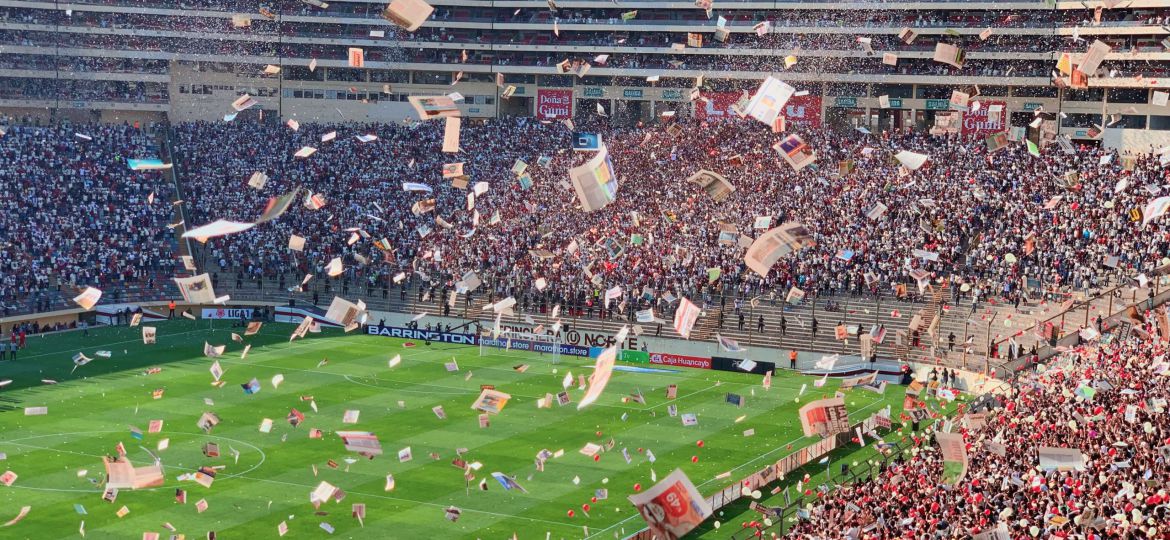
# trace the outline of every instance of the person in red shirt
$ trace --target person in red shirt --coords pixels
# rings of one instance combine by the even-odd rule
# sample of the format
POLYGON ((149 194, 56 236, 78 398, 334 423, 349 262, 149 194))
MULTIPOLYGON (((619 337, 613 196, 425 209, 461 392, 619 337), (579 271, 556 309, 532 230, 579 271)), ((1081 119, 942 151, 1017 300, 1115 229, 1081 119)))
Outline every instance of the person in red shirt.
POLYGON ((175 315, 175 312, 176 304, 174 300, 170 300, 168 305, 169 309, 169 314, 168 319, 173 319, 175 315))
POLYGON ((23 349, 25 347, 26 341, 26 331, 22 329, 19 334, 19 348, 23 349))

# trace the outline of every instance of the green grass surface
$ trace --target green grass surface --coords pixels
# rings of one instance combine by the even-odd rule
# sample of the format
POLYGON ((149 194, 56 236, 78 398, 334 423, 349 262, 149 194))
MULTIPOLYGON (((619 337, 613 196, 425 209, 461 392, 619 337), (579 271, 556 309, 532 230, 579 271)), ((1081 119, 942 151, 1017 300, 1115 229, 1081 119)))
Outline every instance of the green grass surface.
MULTIPOLYGON (((804 402, 834 393, 837 380, 817 390, 812 378, 781 373, 766 392, 759 376, 680 368, 675 373, 615 373, 599 403, 579 412, 574 404, 584 393, 571 386, 574 405, 538 410, 536 399, 560 391, 565 372, 589 375, 592 360, 564 356, 556 366, 548 355, 513 353, 479 356, 479 348, 437 344, 404 349, 402 340, 329 331, 288 344, 293 325, 266 324, 260 334, 245 339, 253 348, 243 361, 227 321, 178 321, 159 324, 157 345, 142 345, 139 328, 112 328, 31 338, 17 361, 0 362, 0 378, 15 381, 0 391, 0 451, 7 454, 0 467, 20 475, 13 487, 0 487, 0 522, 9 520, 25 505, 33 507, 24 521, 0 530, 0 538, 76 538, 83 519, 88 539, 140 538, 146 530, 171 535, 162 525, 169 522, 189 539, 215 530, 221 539, 276 538, 278 524, 287 520, 290 537, 328 537, 318 524, 331 523, 338 538, 535 538, 611 538, 639 530, 643 523, 626 499, 636 483, 650 487, 652 469, 660 478, 681 467, 706 495, 813 440, 802 437, 796 411, 804 402), (167 473, 164 488, 121 492, 113 505, 101 500, 101 488, 77 473, 86 468, 89 480, 103 478, 101 459, 122 442, 136 466, 148 465, 159 439, 170 438, 170 448, 159 453, 167 473), (370 460, 346 451, 335 430, 370 430, 379 436, 386 454, 370 460), (484 383, 514 396, 483 430, 471 405, 484 383), (228 345, 223 358, 225 387, 211 387, 210 360, 202 355, 203 342, 228 345), (346 491, 343 502, 324 504, 316 516, 308 494, 322 480, 346 491), (210 489, 176 478, 203 465, 225 465, 210 489), (459 447, 470 449, 465 459, 484 464, 470 490, 452 460, 459 447), (617 445, 597 462, 577 452, 586 442, 605 444, 612 436, 617 445), (162 432, 138 441, 130 436, 130 424, 146 430, 151 419, 164 420, 162 432), (208 436, 195 426, 203 411, 215 411, 223 421, 208 436), (529 492, 505 491, 490 475, 494 470, 513 476, 529 492), (699 416, 698 426, 687 427, 666 412, 669 404, 699 416), (92 358, 99 349, 114 353, 73 371, 72 355, 80 350, 92 358), (533 461, 541 449, 566 451, 537 473, 533 461), (350 514, 352 502, 368 505, 364 530, 350 514), (206 459, 199 449, 208 440, 220 444, 222 457, 206 459), (295 429, 284 420, 291 407, 306 413, 306 421, 295 429), (259 394, 245 395, 239 385, 256 377, 263 385, 259 394), (746 396, 742 410, 724 402, 728 391, 746 396), (443 517, 446 506, 461 507, 463 516, 454 524, 443 517), (23 407, 48 406, 48 416, 24 416, 23 407), (646 395, 646 405, 620 400, 638 389, 646 395), (361 410, 358 424, 341 423, 346 409, 361 410), (414 460, 399 463, 396 451, 411 446, 414 460), (175 487, 188 491, 188 505, 174 501, 175 487), (270 434, 257 430, 265 417, 276 421, 270 434), (608 500, 589 501, 598 488, 608 488, 608 500), (667 385, 678 384, 678 399, 665 399, 667 385), (448 373, 443 365, 455 356, 460 372, 448 373), (395 475, 394 491, 383 491, 386 474, 395 475), (401 365, 389 369, 386 362, 397 353, 403 356, 401 365), (325 430, 323 439, 309 439, 310 427, 325 430), (313 412, 301 396, 313 396, 320 412, 313 412), (440 421, 431 410, 442 404, 448 417, 440 421), (286 377, 277 390, 269 382, 276 373, 286 377), (475 485, 486 475, 490 489, 481 492, 475 485), (208 510, 197 514, 195 501, 207 500, 208 510), (124 504, 132 512, 121 519, 114 514, 124 504), (633 463, 627 464, 619 450, 628 447, 633 463), (642 449, 651 449, 658 459, 650 464, 642 449), (523 374, 512 369, 523 362, 532 366, 523 374), (151 399, 156 388, 166 389, 163 399, 151 399), (796 397, 803 383, 809 388, 798 404, 796 397), (73 505, 82 504, 89 514, 79 516, 73 505), (238 464, 231 458, 230 447, 240 451, 238 464), (41 379, 57 379, 58 385, 43 385, 41 379), (727 470, 732 478, 713 480, 727 470), (143 374, 156 365, 162 373, 143 374)), ((847 391, 848 410, 859 419, 891 403, 899 413, 901 393, 895 389, 882 396, 863 390, 847 391)), ((746 507, 736 507, 720 518, 730 524, 744 519, 746 507)), ((724 538, 732 531, 707 529, 703 537, 724 538)))

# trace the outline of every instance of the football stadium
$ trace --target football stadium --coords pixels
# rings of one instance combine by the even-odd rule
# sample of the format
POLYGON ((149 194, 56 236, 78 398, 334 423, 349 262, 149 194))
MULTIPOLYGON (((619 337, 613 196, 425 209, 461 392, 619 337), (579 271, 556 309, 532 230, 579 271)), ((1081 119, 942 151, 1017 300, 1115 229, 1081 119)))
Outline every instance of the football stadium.
POLYGON ((152 540, 289 538, 484 539, 1137 539, 1170 537, 1170 42, 1170 0, 1005 1, 503 0, 0 0, 0 539, 152 540))

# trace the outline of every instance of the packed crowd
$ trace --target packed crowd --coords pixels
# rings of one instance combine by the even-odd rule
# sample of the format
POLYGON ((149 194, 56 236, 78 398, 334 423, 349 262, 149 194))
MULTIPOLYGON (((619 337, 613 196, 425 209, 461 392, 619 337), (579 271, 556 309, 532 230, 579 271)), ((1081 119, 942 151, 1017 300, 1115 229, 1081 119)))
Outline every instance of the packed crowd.
MULTIPOLYGON (((753 26, 762 20, 779 29, 798 27, 870 27, 874 26, 924 28, 1049 28, 1060 25, 1078 25, 1093 26, 1094 22, 1084 20, 1084 11, 947 11, 909 12, 898 10, 871 11, 867 10, 844 11, 788 10, 782 12, 738 10, 715 11, 710 20, 702 10, 680 9, 661 10, 641 9, 637 18, 622 22, 623 9, 601 10, 564 9, 554 14, 546 10, 501 10, 451 9, 437 5, 433 17, 436 21, 492 21, 500 23, 550 23, 554 20, 561 24, 675 24, 710 25, 717 17, 723 17, 728 26, 753 26)), ((254 14, 248 26, 234 26, 228 18, 196 16, 172 17, 157 14, 115 13, 79 10, 69 13, 39 9, 10 7, 0 9, 0 22, 16 22, 28 24, 56 24, 110 28, 143 28, 163 30, 217 30, 240 33, 275 33, 279 24, 282 34, 291 35, 308 29, 314 34, 328 28, 334 34, 349 32, 344 26, 334 23, 279 22, 254 14)), ((1128 12, 1119 9, 1103 17, 1103 24, 1153 25, 1162 17, 1154 16, 1137 20, 1128 12)), ((380 10, 364 9, 356 14, 345 9, 351 4, 339 4, 321 14, 335 17, 380 19, 380 10)), ((354 27, 355 31, 366 32, 364 27, 354 27)))
MULTIPOLYGON (((771 55, 618 54, 610 57, 605 67, 612 68, 664 70, 662 75, 669 76, 669 70, 817 73, 931 75, 955 75, 994 77, 1047 77, 1054 65, 1048 60, 988 59, 968 60, 961 71, 927 58, 901 58, 895 66, 883 64, 880 53, 859 58, 851 56, 859 49, 841 49, 842 56, 801 56, 796 64, 786 68, 784 57, 771 55)), ((219 40, 140 36, 77 35, 70 38, 69 46, 79 48, 168 52, 176 54, 297 58, 345 59, 349 45, 331 45, 219 40)), ((466 65, 533 66, 552 67, 566 60, 591 60, 596 54, 567 55, 550 52, 480 50, 459 51, 452 49, 379 47, 365 49, 365 62, 403 62, 447 64, 454 72, 466 65)), ((60 35, 50 32, 13 31, 0 36, 0 44, 57 46, 60 35)), ((1126 76, 1158 77, 1169 70, 1159 64, 1138 62, 1126 76)), ((1015 52, 1035 52, 1032 42, 1021 42, 1019 46, 1004 49, 1015 52)))
MULTIPOLYGON (((1151 9, 1138 15, 1126 10, 1106 10, 1101 13, 1099 22, 1094 19, 1092 10, 969 10, 776 10, 716 9, 715 12, 741 24, 767 20, 777 26, 839 26, 901 25, 915 27, 1044 27, 1079 24, 1087 26, 1102 24, 1158 25, 1165 21, 1170 12, 1164 9, 1151 9)), ((436 7, 434 18, 440 21, 486 20, 497 22, 543 22, 556 18, 566 23, 591 23, 619 21, 628 8, 579 9, 497 9, 441 5, 436 7)), ((378 18, 384 5, 377 2, 332 4, 326 10, 304 2, 286 1, 278 4, 260 6, 275 14, 337 16, 365 18, 378 18)), ((681 21, 704 22, 710 20, 702 9, 649 9, 639 9, 639 21, 681 21)), ((213 2, 181 2, 178 7, 185 10, 226 11, 241 13, 255 13, 258 6, 217 1, 213 2)), ((33 9, 8 8, 0 11, 0 20, 27 22, 41 22, 46 15, 37 15, 33 9)), ((159 0, 144 2, 119 1, 120 4, 160 8, 176 8, 174 4, 159 0)), ((93 12, 76 11, 61 17, 66 19, 88 15, 93 12)), ((266 18, 256 14, 253 22, 266 22, 266 18)), ((112 13, 100 17, 114 17, 112 13)))
POLYGON ((301 125, 299 131, 276 125, 195 123, 175 127, 176 141, 195 225, 219 219, 255 221, 270 197, 299 188, 323 196, 326 206, 313 211, 298 204, 279 220, 207 243, 212 269, 258 275, 316 275, 332 257, 343 257, 350 275, 378 287, 399 272, 424 274, 436 288, 451 288, 465 271, 478 271, 495 296, 537 294, 533 280, 541 276, 549 285, 539 296, 582 297, 619 284, 631 301, 644 290, 696 296, 715 288, 747 295, 797 286, 829 292, 888 291, 894 283, 914 284, 909 272, 916 267, 966 285, 973 294, 1019 300, 1021 286, 1089 289, 1151 269, 1167 249, 1157 221, 1143 230, 1126 216, 1128 209, 1143 206, 1166 177, 1155 156, 1136 159, 1130 172, 1108 151, 1082 147, 1070 156, 1053 144, 1037 159, 1018 144, 989 156, 982 139, 939 138, 920 134, 845 134, 795 128, 817 153, 817 165, 795 173, 770 149, 777 137, 757 122, 680 123, 681 135, 672 135, 663 129, 606 128, 602 117, 579 118, 578 129, 601 132, 621 182, 616 202, 597 212, 581 213, 571 189, 566 189, 567 169, 589 156, 569 151, 571 133, 562 123, 542 124, 526 119, 504 119, 463 126, 460 155, 441 154, 442 124, 343 126, 301 125), (817 248, 780 261, 764 279, 743 268, 743 248, 718 245, 719 221, 747 236, 757 236, 752 224, 759 217, 772 216, 772 225, 800 220, 816 235, 817 248), (468 209, 467 193, 440 176, 443 163, 461 161, 472 182, 487 181, 491 188, 468 209), (724 174, 737 190, 718 203, 684 179, 703 168, 724 174), (930 166, 903 177, 891 154, 904 149, 930 155, 930 166), (525 190, 510 171, 517 159, 527 163, 533 186, 525 190), (261 191, 245 185, 256 170, 271 178, 261 191), (303 254, 287 249, 291 233, 308 238, 303 254), (402 182, 426 183, 434 194, 403 191, 402 182), (412 214, 416 202, 435 198, 434 212, 412 214), (842 160, 854 160, 856 169, 841 178, 834 173, 842 160), (880 202, 891 210, 878 220, 864 216, 880 202), (910 255, 914 249, 939 253, 935 263, 910 255), (302 145, 320 149, 307 159, 291 157, 302 145), (1061 180, 1069 170, 1079 172, 1079 183, 1069 188, 1061 180), (384 238, 393 252, 381 253, 372 243, 384 238), (321 134, 337 130, 337 140, 320 144, 321 134), (379 140, 363 144, 355 136, 376 134, 379 140), (542 260, 529 252, 544 249, 555 254, 542 260), (708 281, 709 269, 718 269, 723 278, 708 281), (1129 188, 1115 190, 1119 177, 1128 179, 1129 188), (350 244, 356 228, 369 234, 350 244), (1063 198, 1050 210, 1044 204, 1058 195, 1063 198), (1110 255, 1120 256, 1113 266, 1103 264, 1110 255))
MULTIPOLYGON (((797 26, 904 26, 919 29, 933 27, 958 27, 973 28, 1050 27, 1054 25, 1092 25, 1091 21, 1076 20, 1077 12, 967 12, 919 14, 907 16, 897 12, 821 12, 802 10, 785 19, 770 20, 765 13, 725 12, 728 26, 752 25, 761 20, 769 20, 779 31, 759 35, 753 32, 731 34, 721 43, 706 33, 703 46, 706 50, 732 48, 814 50, 824 49, 857 50, 857 36, 848 34, 797 34, 786 32, 785 28, 797 26), (1057 13, 1060 20, 1049 20, 1057 13)), ((172 17, 145 14, 78 11, 72 14, 36 9, 0 8, 0 20, 37 24, 58 24, 75 27, 211 32, 220 37, 231 34, 259 39, 279 35, 286 37, 370 38, 370 29, 362 26, 322 23, 287 22, 279 24, 257 16, 246 26, 235 26, 226 18, 192 16, 172 17)), ((548 30, 498 31, 488 29, 429 27, 396 38, 410 41, 433 42, 575 44, 641 47, 687 42, 686 32, 655 32, 617 33, 602 30, 590 31, 567 29, 553 37, 548 30)), ((1017 35, 1000 33, 987 40, 971 37, 959 40, 967 51, 1053 51, 1075 46, 1077 40, 1066 36, 1040 35, 1017 35)), ((908 46, 893 34, 869 34, 873 47, 880 50, 916 51, 931 50, 937 41, 956 42, 956 36, 923 34, 908 46)), ((1152 36, 1097 36, 1119 50, 1146 48, 1161 50, 1152 36)), ((621 19, 616 11, 606 20, 573 10, 566 10, 554 19, 563 24, 591 24, 621 19)), ((642 9, 641 23, 673 22, 670 17, 686 16, 689 11, 677 10, 657 14, 642 9)), ((531 15, 519 14, 500 22, 536 22, 531 15)), ((1151 16, 1146 20, 1127 20, 1131 25, 1152 24, 1163 17, 1151 16)), ((449 20, 450 11, 439 8, 435 20, 449 20)), ((699 11, 699 19, 686 19, 677 22, 708 22, 699 11)), ((103 38, 113 43, 126 36, 108 35, 103 38)), ((1122 21, 1108 21, 1104 24, 1118 24, 1122 21)))
MULTIPOLYGON (((797 63, 787 67, 783 55, 618 54, 609 58, 604 68, 655 70, 668 77, 672 70, 752 72, 785 72, 807 74, 833 73, 879 75, 998 77, 1026 77, 1047 79, 1054 66, 1050 60, 992 59, 967 60, 961 70, 926 58, 900 58, 895 66, 884 64, 880 54, 855 57, 855 50, 842 49, 839 56, 798 56, 797 63)), ((310 59, 344 59, 349 46, 257 42, 135 36, 93 36, 77 35, 69 42, 70 47, 118 50, 155 51, 208 56, 253 56, 310 59)), ((595 54, 559 55, 554 52, 458 50, 429 48, 409 49, 391 47, 366 49, 365 62, 402 62, 447 64, 455 72, 468 65, 526 66, 552 67, 566 60, 591 61, 595 54)), ((1160 63, 1138 62, 1108 62, 1106 75, 1155 79, 1170 73, 1170 69, 1160 63)), ((49 32, 14 31, 0 37, 0 43, 23 45, 57 46, 59 35, 49 32)), ((1013 52, 1035 52, 1043 48, 1039 42, 1023 41, 999 49, 1013 52)), ((166 100, 165 88, 151 93, 140 99, 166 100)), ((301 77, 302 80, 318 80, 320 75, 301 77)), ((1080 50, 1079 46, 1067 50, 1080 50)))
POLYGON ((63 72, 139 73, 167 74, 169 66, 168 62, 163 60, 148 60, 125 58, 55 56, 51 54, 39 55, 29 55, 5 55, 0 58, 0 68, 16 69, 59 70, 63 72))
MULTIPOLYGON (((0 43, 25 46, 58 47, 165 52, 181 54, 230 55, 238 56, 245 55, 274 57, 278 54, 274 43, 255 41, 236 41, 216 39, 192 39, 188 37, 157 37, 128 34, 70 34, 46 31, 33 31, 17 30, 0 33, 0 43)), ((283 56, 298 57, 306 53, 304 45, 294 48, 299 50, 299 54, 287 54, 283 56)))
POLYGON ((169 91, 166 83, 153 83, 118 81, 84 80, 48 78, 7 78, 0 81, 0 98, 42 100, 79 100, 147 103, 166 103, 169 98, 169 91))
MULTIPOLYGON (((684 44, 688 42, 686 32, 641 32, 625 36, 612 33, 564 31, 553 41, 545 31, 489 31, 470 29, 437 29, 430 32, 420 31, 411 36, 413 41, 439 41, 449 43, 469 42, 480 43, 527 43, 541 45, 604 45, 610 50, 639 47, 655 47, 668 48, 677 43, 684 44)), ((757 49, 791 51, 833 51, 838 54, 862 51, 855 35, 827 34, 786 34, 774 33, 761 36, 754 33, 731 34, 725 42, 715 41, 709 37, 704 38, 702 48, 709 54, 731 53, 735 50, 757 49)), ((1052 36, 1002 35, 987 41, 976 40, 963 42, 964 50, 985 52, 1034 52, 1058 50, 1072 46, 1069 38, 1052 36)), ((937 42, 955 42, 948 36, 921 36, 909 46, 891 35, 876 35, 871 37, 871 45, 876 51, 921 52, 933 51, 937 42)), ((1138 39, 1131 42, 1137 47, 1138 39)))
MULTIPOLYGON (((707 287, 707 268, 719 268, 724 277, 714 287, 732 286, 745 294, 797 286, 830 292, 863 292, 908 282, 911 266, 970 281, 980 293, 1016 299, 1024 281, 1059 288, 1096 288, 1112 277, 1131 276, 1149 268, 1166 249, 1156 231, 1140 235, 1125 211, 1145 204, 1165 176, 1155 156, 1137 160, 1132 171, 1119 171, 1121 161, 1089 148, 1069 157, 1051 146, 1041 160, 1013 148, 988 157, 982 142, 897 133, 878 138, 855 133, 828 146, 830 134, 800 130, 818 154, 819 167, 794 174, 772 154, 770 133, 753 123, 683 124, 687 145, 660 129, 636 130, 604 127, 598 118, 580 117, 580 128, 602 132, 621 178, 636 170, 638 178, 624 181, 616 204, 584 216, 572 209, 573 194, 557 184, 582 157, 567 151, 570 133, 564 126, 514 119, 464 126, 462 158, 472 179, 488 181, 494 187, 478 199, 474 213, 466 209, 465 193, 437 177, 440 166, 451 157, 436 151, 441 131, 436 124, 345 127, 306 125, 298 132, 271 124, 186 124, 175 129, 196 224, 219 218, 254 219, 269 196, 300 186, 323 195, 329 205, 316 212, 297 207, 277 222, 210 243, 213 266, 226 273, 244 272, 250 276, 316 273, 332 256, 346 256, 350 278, 358 276, 369 286, 387 287, 399 270, 419 269, 438 287, 449 287, 465 270, 480 270, 500 295, 530 288, 526 275, 546 276, 550 285, 544 295, 571 297, 596 294, 594 285, 564 262, 564 250, 574 239, 608 284, 621 284, 630 299, 644 288, 697 294, 707 287), (740 249, 714 245, 718 220, 749 236, 756 216, 802 220, 818 234, 818 255, 780 263, 765 281, 742 270, 740 249), (725 174, 739 190, 727 201, 715 204, 682 180, 703 167, 725 174), (939 183, 900 178, 888 155, 902 147, 933 156, 928 175, 948 179, 939 183), (435 189, 437 212, 452 228, 436 227, 433 214, 411 215, 409 210, 419 196, 399 190, 399 181, 425 181, 435 189), (382 255, 366 241, 346 246, 351 226, 369 232, 371 240, 386 238, 396 252, 382 255), (242 184, 257 169, 273 178, 264 190, 223 190, 224 185, 242 184), (534 187, 522 190, 509 170, 518 158, 530 164, 534 187), (854 173, 831 182, 824 177, 844 158, 858 162, 854 173), (286 249, 290 233, 311 238, 302 258, 286 249), (863 217, 879 201, 894 210, 876 223, 863 217), (940 252, 939 262, 910 261, 910 249, 940 252), (302 145, 320 146, 322 151, 306 161, 290 157, 302 145), (1081 184, 1066 192, 1059 181, 1067 171, 1079 171, 1081 184), (539 262, 527 254, 539 245, 559 255, 539 262), (351 135, 318 145, 320 134, 335 130, 351 135), (1043 204, 1057 194, 1065 199, 1054 210, 1043 210, 1043 204), (1117 173, 1128 179, 1130 188, 1114 193, 1117 173), (378 141, 361 143, 353 135, 378 134, 378 141), (1102 264, 1109 255, 1120 256, 1116 269, 1102 264), (842 250, 858 253, 850 262, 835 256, 842 250), (831 203, 832 212, 815 211, 819 201, 831 203), (782 191, 796 195, 775 200, 769 194, 782 191), (393 262, 387 269, 376 262, 383 257, 393 262), (546 167, 535 164, 540 157, 551 158, 546 167), (499 224, 485 224, 498 211, 499 224)), ((27 154, 44 175, 66 151, 78 152, 77 140, 56 141, 45 132, 16 127, 4 141, 11 162, 27 154)), ((26 266, 9 256, 11 269, 30 268, 33 272, 6 275, 5 302, 51 288, 43 259, 26 266)), ((142 135, 124 127, 92 142, 123 158, 145 151, 142 135)), ((123 251, 128 241, 104 236, 113 260, 147 256, 153 267, 174 265, 167 242, 148 252, 123 251)), ((107 211, 126 213, 120 194, 105 194, 107 211)), ((82 182, 93 166, 74 155, 70 158, 82 182)), ((157 226, 171 216, 157 211, 153 227, 139 229, 138 234, 160 234, 157 226)), ((100 171, 112 179, 138 174, 106 165, 100 171)), ((79 284, 96 277, 84 274, 64 282, 79 284)), ((135 230, 124 223, 114 231, 123 235, 135 230)), ((166 186, 151 186, 161 200, 166 186)), ((7 172, 29 179, 17 166, 7 172)), ((133 186, 113 181, 115 191, 133 186)))
POLYGON ((156 172, 130 171, 126 159, 157 157, 158 148, 151 133, 128 125, 79 125, 50 128, 10 126, 0 140, 0 202, 0 301, 4 315, 22 311, 60 309, 85 286, 111 289, 108 298, 114 299, 132 284, 150 285, 157 276, 167 279, 175 270, 173 233, 166 227, 172 218, 173 185, 156 172))
MULTIPOLYGON (((988 414, 984 423, 955 422, 951 433, 962 433, 969 462, 966 474, 952 485, 942 482, 942 453, 930 444, 931 433, 902 433, 913 440, 915 446, 872 480, 845 486, 817 498, 805 515, 787 531, 791 538, 1165 538, 1170 509, 1170 493, 1167 489, 1170 430, 1166 411, 1170 390, 1164 379, 1170 371, 1165 341, 1152 342, 1137 335, 1108 345, 1093 343, 1059 356, 1037 373, 1026 374, 1001 400, 1005 406, 988 414), (1042 448, 1078 449, 1084 461, 1062 459, 1059 467, 1046 464, 1042 448)), ((1150 323, 1143 329, 1157 338, 1158 332, 1150 323)))
MULTIPOLYGON (((765 19, 777 27, 799 27, 803 26, 830 27, 903 26, 918 28, 940 27, 955 28, 1015 27, 1019 28, 1050 27, 1057 25, 1092 24, 1092 11, 1062 10, 1058 11, 988 10, 909 10, 905 9, 875 10, 868 9, 848 10, 719 10, 717 5, 712 14, 724 16, 731 23, 753 25, 765 19)), ((592 23, 621 20, 621 13, 628 11, 622 8, 584 9, 562 9, 556 14, 563 22, 592 23)), ((639 9, 638 18, 626 24, 635 24, 639 21, 709 21, 703 10, 667 10, 639 9)), ((1126 22, 1134 24, 1152 24, 1170 14, 1167 10, 1140 19, 1123 10, 1102 13, 1102 24, 1126 22)), ((553 18, 544 11, 522 11, 513 18, 553 18)))
MULTIPOLYGON (((719 14, 728 26, 744 28, 766 20, 776 31, 759 35, 753 32, 734 32, 721 44, 711 32, 702 32, 704 54, 624 53, 620 47, 665 47, 689 43, 685 32, 613 32, 624 24, 658 24, 703 23, 710 31, 712 22, 701 9, 638 10, 637 18, 623 23, 624 9, 500 10, 493 8, 437 8, 432 16, 435 21, 460 21, 583 24, 614 23, 585 30, 567 28, 563 33, 539 29, 507 31, 429 27, 407 34, 381 25, 378 3, 336 3, 324 9, 302 2, 285 2, 265 7, 274 13, 366 17, 379 21, 379 25, 283 22, 256 14, 249 25, 240 26, 223 17, 178 16, 80 11, 67 13, 40 9, 2 8, 0 13, 6 20, 77 27, 79 33, 24 30, 6 32, 0 43, 43 46, 65 44, 74 47, 213 55, 345 59, 349 45, 308 44, 305 38, 370 39, 370 30, 380 29, 393 42, 421 42, 418 47, 366 47, 367 62, 413 62, 450 64, 454 70, 465 64, 550 67, 566 59, 555 52, 473 49, 464 52, 429 46, 424 42, 483 44, 494 43, 617 47, 605 67, 660 70, 831 72, 874 75, 953 75, 956 70, 925 58, 900 58, 896 66, 883 64, 882 53, 930 52, 939 41, 954 44, 969 53, 1042 53, 1083 51, 1089 37, 1103 40, 1115 51, 1143 52, 1164 50, 1157 33, 1125 35, 1014 35, 1002 33, 1003 28, 1039 28, 1046 32, 1056 27, 1153 26, 1167 19, 1167 10, 1106 10, 1100 14, 1090 10, 943 10, 921 11, 885 10, 799 10, 775 11, 728 10, 719 14), (801 26, 828 27, 836 26, 994 30, 987 40, 974 35, 924 33, 909 45, 893 34, 790 33, 784 29, 801 26), (136 28, 187 33, 162 36, 134 35, 136 28), (860 37, 872 40, 869 47, 878 52, 857 57, 860 37), (723 54, 731 50, 757 49, 782 53, 757 55, 723 54), (80 33, 85 27, 111 29, 102 34, 80 33), (800 59, 790 66, 783 58, 792 52, 800 59)), ((963 69, 963 75, 990 77, 1047 77, 1053 68, 1049 59, 971 59, 963 69)), ((1168 73, 1166 67, 1146 62, 1110 75, 1160 77, 1168 73)), ((231 9, 232 2, 198 2, 192 8, 231 9)), ((584 53, 578 60, 588 60, 595 55, 584 53)))

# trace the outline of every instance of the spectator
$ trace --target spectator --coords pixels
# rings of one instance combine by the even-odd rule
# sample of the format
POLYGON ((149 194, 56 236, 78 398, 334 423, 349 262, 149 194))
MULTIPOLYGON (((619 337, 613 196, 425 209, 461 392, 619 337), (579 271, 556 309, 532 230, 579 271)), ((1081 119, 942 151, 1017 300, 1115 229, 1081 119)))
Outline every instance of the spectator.
MULTIPOLYGON (((943 466, 939 451, 928 451, 930 432, 913 436, 914 451, 898 456, 874 478, 842 486, 813 501, 807 518, 795 522, 785 535, 792 538, 971 538, 998 528, 1009 538, 1101 537, 1160 538, 1167 515, 1164 458, 1160 449, 1170 435, 1170 424, 1149 403, 1170 399, 1170 391, 1161 381, 1168 368, 1164 352, 1140 338, 1132 337, 1123 341, 1081 347, 1060 356, 1061 368, 1022 376, 1021 382, 1000 399, 1006 405, 988 415, 985 427, 974 429, 953 426, 965 439, 969 463, 965 477, 955 487, 939 484, 943 466), (1042 465, 1041 448, 1077 448, 1086 459, 1075 469, 1058 471, 1042 465), (1083 399, 1083 388, 1095 385, 1095 397, 1083 399), (1069 521, 1050 519, 1055 515, 1067 516, 1069 521)), ((955 385, 957 378, 952 372, 946 379, 955 385)))
POLYGON ((165 225, 170 222, 173 187, 156 172, 129 170, 126 158, 158 157, 154 136, 128 125, 75 124, 69 128, 42 128, 13 125, 0 140, 0 183, 6 187, 0 194, 0 231, 5 239, 21 239, 0 243, 0 258, 6 271, 0 272, 0 303, 20 306, 22 311, 43 310, 48 303, 58 310, 67 305, 59 290, 74 290, 86 286, 117 290, 143 286, 152 275, 174 275, 174 239, 165 225), (88 141, 73 134, 79 133, 93 138, 88 141))

